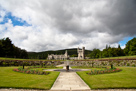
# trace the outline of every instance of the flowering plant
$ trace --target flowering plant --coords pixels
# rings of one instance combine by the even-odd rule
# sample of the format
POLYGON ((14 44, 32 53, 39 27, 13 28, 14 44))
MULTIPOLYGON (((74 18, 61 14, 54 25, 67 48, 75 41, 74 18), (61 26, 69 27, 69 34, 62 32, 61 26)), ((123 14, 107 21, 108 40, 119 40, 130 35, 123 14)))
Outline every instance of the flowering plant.
POLYGON ((108 68, 104 70, 92 70, 89 72, 86 73, 89 75, 93 75, 102 74, 109 73, 120 72, 122 70, 118 68, 110 69, 108 68))
MULTIPOLYGON (((16 68, 12 70, 17 72, 26 73, 26 74, 48 75, 50 72, 47 72, 47 71, 32 70, 30 68, 29 69, 27 68, 27 69, 23 69, 23 68, 16 68)), ((32 67, 31 67, 32 68, 32 67)))

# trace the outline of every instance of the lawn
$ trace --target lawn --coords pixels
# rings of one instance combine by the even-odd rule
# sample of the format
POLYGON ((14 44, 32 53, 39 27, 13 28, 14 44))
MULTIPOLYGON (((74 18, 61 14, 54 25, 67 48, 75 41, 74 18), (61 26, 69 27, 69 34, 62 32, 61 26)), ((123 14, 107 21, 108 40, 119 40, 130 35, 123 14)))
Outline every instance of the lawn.
POLYGON ((51 73, 47 75, 43 75, 29 74, 22 73, 11 71, 15 68, 18 68, 16 67, 0 67, 0 88, 18 88, 33 89, 50 89, 52 86, 54 82, 59 74, 59 72, 51 72, 51 73))
POLYGON ((86 74, 87 71, 77 72, 78 75, 89 85, 91 89, 102 89, 117 88, 136 88, 136 67, 117 67, 123 70, 120 72, 107 74, 91 75, 86 74))

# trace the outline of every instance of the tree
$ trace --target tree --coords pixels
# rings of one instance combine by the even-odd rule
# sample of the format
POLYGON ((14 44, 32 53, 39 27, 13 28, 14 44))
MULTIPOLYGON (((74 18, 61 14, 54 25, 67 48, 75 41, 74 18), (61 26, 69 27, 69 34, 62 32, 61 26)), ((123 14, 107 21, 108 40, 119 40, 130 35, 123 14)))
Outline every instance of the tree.
POLYGON ((119 44, 117 50, 116 48, 117 56, 124 56, 124 53, 119 44))
POLYGON ((73 54, 73 55, 70 56, 72 57, 77 57, 77 54, 73 54))
POLYGON ((28 54, 27 54, 26 50, 23 49, 22 51, 21 49, 20 58, 28 58, 28 54))
POLYGON ((93 49, 93 50, 90 54, 90 58, 99 58, 100 54, 100 50, 98 49, 93 49))
POLYGON ((118 47, 119 48, 116 48, 112 47, 111 49, 110 45, 108 48, 107 44, 105 49, 103 49, 102 53, 102 57, 112 57, 123 56, 124 54, 123 50, 121 48, 119 44, 118 47))
POLYGON ((2 41, 2 45, 3 55, 1 56, 6 57, 12 57, 13 55, 13 49, 14 51, 13 45, 10 39, 8 37, 5 39, 0 40, 2 41))
POLYGON ((134 37, 134 38, 127 42, 126 46, 124 50, 125 55, 136 55, 136 37, 134 37))
POLYGON ((102 53, 102 57, 109 57, 109 53, 108 52, 109 48, 107 44, 105 49, 103 49, 102 53))
POLYGON ((14 47, 14 43, 13 45, 12 42, 8 37, 6 38, 0 39, 0 56, 3 57, 17 58, 28 58, 28 55, 26 50, 23 50, 15 46, 14 47))
POLYGON ((0 56, 3 56, 3 50, 2 45, 3 47, 2 43, 2 40, 0 40, 0 56))

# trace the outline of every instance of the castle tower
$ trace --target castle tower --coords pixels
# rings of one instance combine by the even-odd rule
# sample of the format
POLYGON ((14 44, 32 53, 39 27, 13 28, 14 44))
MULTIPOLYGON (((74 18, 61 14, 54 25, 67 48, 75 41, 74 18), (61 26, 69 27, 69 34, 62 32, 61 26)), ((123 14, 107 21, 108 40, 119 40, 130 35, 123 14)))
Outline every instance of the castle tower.
POLYGON ((77 48, 78 58, 79 59, 85 59, 85 54, 84 56, 85 51, 85 47, 82 47, 82 49, 77 48))
POLYGON ((66 49, 64 56, 65 56, 65 59, 68 59, 69 55, 68 57, 68 53, 66 49))
POLYGON ((68 54, 66 49, 64 56, 65 54, 66 59, 68 56, 68 54))
POLYGON ((82 50, 82 59, 85 59, 85 53, 84 55, 85 51, 85 47, 83 47, 82 50))

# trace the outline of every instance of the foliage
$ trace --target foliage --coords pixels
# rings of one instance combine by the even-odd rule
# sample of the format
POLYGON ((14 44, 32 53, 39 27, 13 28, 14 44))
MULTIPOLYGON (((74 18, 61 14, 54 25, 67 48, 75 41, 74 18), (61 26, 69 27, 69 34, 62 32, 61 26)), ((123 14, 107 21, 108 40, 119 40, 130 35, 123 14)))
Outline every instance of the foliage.
MULTIPOLYGON (((126 43, 126 47, 124 49, 121 49, 120 45, 118 45, 118 48, 115 48, 114 47, 112 48, 110 46, 108 47, 108 45, 107 44, 105 49, 103 49, 103 51, 102 50, 100 55, 102 55, 101 57, 118 57, 118 56, 123 56, 126 55, 126 56, 129 55, 130 56, 130 55, 136 55, 136 38, 135 37, 126 43)), ((100 58, 100 57, 99 58, 100 58)))
POLYGON ((7 38, 0 39, 0 57, 4 57, 17 58, 28 58, 28 55, 26 50, 23 50, 17 47, 13 44, 12 45, 12 41, 7 37, 7 38))
POLYGON ((136 55, 136 37, 132 39, 133 40, 128 41, 124 50, 125 54, 128 55, 136 55))
POLYGON ((27 69, 38 68, 58 68, 54 65, 45 65, 47 66, 43 65, 45 66, 40 66, 36 65, 38 66, 33 66, 27 67, 27 69))
MULTIPOLYGON (((15 46, 9 38, 2 38, 4 39, 0 39, 0 57, 4 57, 17 58, 22 58, 37 59, 46 59, 49 53, 50 54, 64 54, 65 52, 65 50, 69 51, 68 52, 68 55, 70 55, 70 57, 77 57, 77 48, 70 49, 59 50, 53 51, 35 52, 28 52, 25 50, 23 50, 15 46)), ((133 38, 133 39, 127 42, 125 49, 121 49, 120 45, 118 45, 118 48, 111 47, 107 45, 106 44, 106 48, 101 51, 98 49, 93 49, 93 51, 87 50, 85 50, 85 57, 89 57, 88 56, 93 59, 98 58, 113 57, 123 56, 128 55, 136 55, 136 38, 133 38)))
MULTIPOLYGON (((13 69, 13 71, 24 73, 28 74, 32 74, 43 75, 47 75, 51 72, 41 71, 37 70, 33 70, 29 69, 34 67, 29 67, 31 68, 23 69, 24 68, 20 68, 16 69, 18 68, 13 69)), ((40 68, 39 66, 38 68, 40 68)))
POLYGON ((108 69, 110 68, 108 68, 104 70, 92 70, 89 72, 86 73, 89 75, 93 75, 102 74, 109 73, 120 72, 122 70, 118 68, 108 69))
POLYGON ((119 48, 113 48, 115 47, 111 48, 109 45, 109 48, 107 44, 105 49, 103 49, 103 51, 98 50, 100 49, 93 49, 93 50, 90 54, 90 58, 99 58, 112 57, 124 56, 123 48, 122 50, 119 44, 118 47, 119 48))
POLYGON ((98 67, 86 66, 72 66, 72 68, 80 68, 78 69, 82 68, 80 69, 85 68, 89 69, 87 68, 91 69, 95 68, 93 69, 100 68, 98 69, 102 68, 105 69, 107 67, 102 66, 104 67, 99 67, 98 65, 98 67))
POLYGON ((76 54, 74 54, 69 57, 78 57, 78 55, 76 54))
POLYGON ((99 58, 100 56, 100 50, 98 49, 93 49, 93 50, 90 54, 90 58, 99 58))
POLYGON ((110 45, 108 48, 106 47, 107 48, 102 51, 102 57, 111 57, 124 56, 123 50, 121 48, 119 44, 118 47, 119 48, 113 48, 115 47, 111 48, 110 45))

